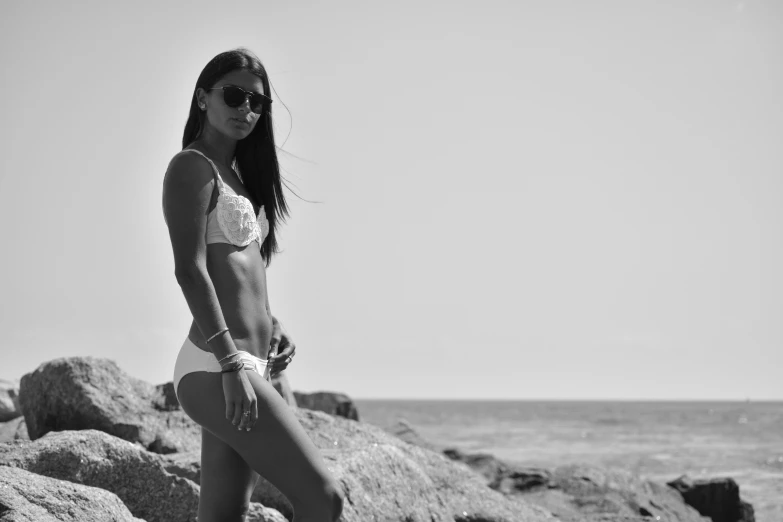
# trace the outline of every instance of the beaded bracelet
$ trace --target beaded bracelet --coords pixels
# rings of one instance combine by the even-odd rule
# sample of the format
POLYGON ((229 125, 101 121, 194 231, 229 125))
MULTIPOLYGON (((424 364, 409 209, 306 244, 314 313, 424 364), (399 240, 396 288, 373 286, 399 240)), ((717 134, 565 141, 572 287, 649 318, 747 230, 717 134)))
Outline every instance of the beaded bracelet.
POLYGON ((229 331, 228 327, 220 330, 214 334, 209 338, 206 341, 206 343, 208 343, 213 339, 218 336, 224 333, 229 331))

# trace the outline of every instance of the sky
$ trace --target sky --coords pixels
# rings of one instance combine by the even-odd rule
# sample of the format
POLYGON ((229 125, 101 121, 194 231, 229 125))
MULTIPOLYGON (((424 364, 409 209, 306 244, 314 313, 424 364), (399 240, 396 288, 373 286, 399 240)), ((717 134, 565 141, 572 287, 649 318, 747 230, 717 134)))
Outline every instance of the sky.
POLYGON ((42 2, 13 0, 0 3, 0 195, 0 221, 5 224, 0 271, 1 379, 16 379, 54 358, 86 355, 110 358, 131 375, 156 384, 171 381, 175 359, 190 327, 191 315, 174 275, 173 256, 161 208, 162 180, 171 157, 178 152, 196 79, 213 55, 242 45, 256 52, 268 70, 273 88, 275 128, 283 174, 299 196, 288 194, 292 215, 279 234, 282 250, 268 269, 270 305, 297 345, 297 357, 287 373, 296 391, 339 391, 355 398, 707 400, 783 400, 783 103, 783 4, 776 1, 450 1, 436 0, 301 2, 42 2))

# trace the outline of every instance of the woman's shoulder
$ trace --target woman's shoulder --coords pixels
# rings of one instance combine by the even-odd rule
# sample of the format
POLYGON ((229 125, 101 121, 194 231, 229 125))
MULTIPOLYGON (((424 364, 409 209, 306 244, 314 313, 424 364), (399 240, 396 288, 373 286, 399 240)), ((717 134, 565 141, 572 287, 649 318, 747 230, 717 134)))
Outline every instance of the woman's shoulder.
POLYGON ((210 161, 201 153, 195 149, 184 149, 173 156, 169 163, 165 178, 165 182, 183 183, 201 185, 214 181, 213 167, 210 161))
POLYGON ((196 153, 182 151, 174 155, 164 176, 163 185, 164 214, 168 211, 181 212, 190 208, 202 209, 202 207, 209 208, 213 205, 212 201, 216 192, 216 182, 212 167, 206 158, 196 153))

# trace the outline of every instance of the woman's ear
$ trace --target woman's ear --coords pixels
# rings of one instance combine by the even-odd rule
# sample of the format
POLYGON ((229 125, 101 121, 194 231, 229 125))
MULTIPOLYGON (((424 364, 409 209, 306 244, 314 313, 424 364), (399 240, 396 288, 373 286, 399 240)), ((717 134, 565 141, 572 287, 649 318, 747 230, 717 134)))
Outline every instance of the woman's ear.
POLYGON ((196 95, 197 105, 203 110, 207 109, 206 108, 206 93, 203 88, 198 88, 196 91, 196 95))

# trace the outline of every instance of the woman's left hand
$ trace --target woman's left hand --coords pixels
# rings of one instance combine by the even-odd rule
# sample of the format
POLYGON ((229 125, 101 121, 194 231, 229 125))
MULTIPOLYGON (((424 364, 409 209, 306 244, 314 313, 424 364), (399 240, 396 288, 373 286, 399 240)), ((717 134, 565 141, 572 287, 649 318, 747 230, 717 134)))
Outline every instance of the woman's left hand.
POLYGON ((270 375, 274 377, 281 372, 285 370, 292 361, 295 354, 296 348, 288 333, 285 330, 280 322, 274 317, 272 317, 273 328, 272 333, 272 338, 270 344, 270 375))

